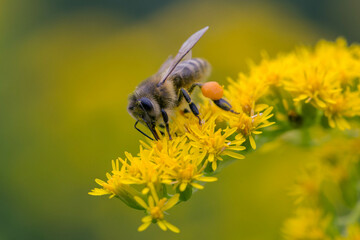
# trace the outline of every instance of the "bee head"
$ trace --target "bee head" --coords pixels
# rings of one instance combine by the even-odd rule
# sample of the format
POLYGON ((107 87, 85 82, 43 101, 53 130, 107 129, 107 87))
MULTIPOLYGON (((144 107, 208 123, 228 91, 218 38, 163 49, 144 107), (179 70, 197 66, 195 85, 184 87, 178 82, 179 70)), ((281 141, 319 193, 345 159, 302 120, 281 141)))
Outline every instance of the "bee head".
MULTIPOLYGON (((155 130, 155 124, 158 116, 157 112, 160 112, 159 107, 154 101, 147 97, 142 97, 138 99, 133 95, 129 97, 129 103, 127 108, 130 115, 137 120, 136 125, 139 121, 140 122, 149 128, 149 129, 152 133, 154 135, 155 139, 159 139, 159 138, 155 130)), ((146 136, 148 136, 147 135, 140 131, 135 124, 135 128, 137 129, 146 136)))
POLYGON ((151 123, 155 121, 156 119, 155 109, 155 105, 151 99, 146 97, 141 97, 143 98, 137 99, 134 95, 129 98, 128 108, 127 108, 130 115, 137 120, 151 123))

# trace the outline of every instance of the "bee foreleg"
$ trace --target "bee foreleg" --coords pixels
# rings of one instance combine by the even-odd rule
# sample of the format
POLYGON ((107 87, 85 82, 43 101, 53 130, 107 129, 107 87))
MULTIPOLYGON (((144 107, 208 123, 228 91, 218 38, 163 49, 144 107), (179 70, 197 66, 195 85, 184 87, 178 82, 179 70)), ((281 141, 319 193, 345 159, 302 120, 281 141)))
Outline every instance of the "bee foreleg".
MULTIPOLYGON (((181 96, 181 93, 184 97, 186 101, 189 105, 190 109, 195 116, 199 119, 199 123, 201 126, 201 118, 199 116, 199 111, 196 105, 193 103, 191 98, 190 95, 186 89, 182 88, 181 87, 180 94, 181 96)), ((181 99, 180 96, 179 99, 181 99)))
POLYGON ((172 139, 169 128, 169 119, 167 114, 165 110, 161 109, 161 111, 164 123, 165 123, 166 130, 169 136, 169 139, 172 140, 172 139))
POLYGON ((217 106, 226 111, 233 112, 231 113, 240 114, 232 110, 232 108, 231 104, 222 98, 218 100, 213 100, 213 101, 217 106))

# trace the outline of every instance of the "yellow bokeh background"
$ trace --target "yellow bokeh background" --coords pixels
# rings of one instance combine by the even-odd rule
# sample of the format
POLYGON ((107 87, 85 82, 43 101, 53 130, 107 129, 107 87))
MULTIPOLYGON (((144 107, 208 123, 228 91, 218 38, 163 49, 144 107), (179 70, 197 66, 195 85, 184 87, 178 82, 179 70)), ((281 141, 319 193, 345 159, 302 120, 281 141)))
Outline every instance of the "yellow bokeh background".
POLYGON ((105 172, 110 170, 111 160, 123 155, 124 151, 137 152, 139 138, 144 139, 133 128, 134 121, 126 111, 127 97, 139 82, 155 72, 168 55, 175 54, 183 41, 195 31, 207 25, 211 28, 193 50, 193 56, 206 58, 214 69, 210 79, 225 84, 228 76, 235 77, 239 72, 247 72, 247 64, 250 60, 259 61, 262 51, 268 52, 270 56, 289 51, 300 44, 313 45, 318 39, 332 36, 328 30, 321 28, 302 17, 292 7, 269 1, 255 3, 224 1, 187 1, 170 4, 136 21, 128 21, 125 15, 118 15, 94 8, 71 12, 34 23, 37 12, 48 7, 47 1, 0 1, 1 7, 0 28, 3 38, 0 42, 0 106, 1 111, 0 140, 1 157, 0 180, 0 239, 248 239, 280 239, 282 222, 292 212, 292 200, 287 193, 300 165, 310 154, 279 139, 275 148, 260 150, 233 164, 220 174, 218 182, 208 184, 189 201, 170 210, 169 221, 181 229, 181 235, 164 232, 153 226, 143 233, 136 232, 142 213, 129 208, 117 199, 98 198, 87 195, 88 190, 96 186, 94 178, 105 178, 105 172))

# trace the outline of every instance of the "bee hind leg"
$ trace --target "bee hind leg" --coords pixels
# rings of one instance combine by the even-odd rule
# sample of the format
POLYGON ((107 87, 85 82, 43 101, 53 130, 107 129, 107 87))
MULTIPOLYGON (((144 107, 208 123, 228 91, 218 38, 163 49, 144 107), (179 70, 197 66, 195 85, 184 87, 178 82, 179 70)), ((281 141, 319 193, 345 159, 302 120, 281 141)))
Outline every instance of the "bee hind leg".
POLYGON ((165 127, 167 132, 169 136, 169 139, 172 140, 172 139, 169 128, 169 119, 167 114, 165 110, 161 109, 161 111, 164 123, 165 123, 165 127))
POLYGON ((215 104, 216 105, 220 108, 226 111, 227 111, 231 112, 235 114, 239 114, 239 113, 234 111, 233 109, 232 111, 232 107, 230 103, 225 100, 225 99, 222 98, 218 100, 212 100, 215 104))
POLYGON ((193 103, 191 98, 190 95, 186 89, 182 88, 181 87, 179 99, 181 99, 181 95, 183 95, 186 101, 189 105, 190 109, 195 116, 199 119, 199 123, 200 125, 202 124, 201 119, 199 116, 199 111, 196 105, 193 103))

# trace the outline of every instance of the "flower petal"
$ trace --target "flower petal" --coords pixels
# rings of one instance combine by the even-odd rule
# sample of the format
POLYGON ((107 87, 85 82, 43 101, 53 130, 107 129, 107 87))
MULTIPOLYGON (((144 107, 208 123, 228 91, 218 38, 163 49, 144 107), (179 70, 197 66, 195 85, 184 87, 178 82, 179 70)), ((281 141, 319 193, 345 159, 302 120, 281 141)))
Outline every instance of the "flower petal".
POLYGON ((89 195, 98 196, 110 194, 110 192, 104 189, 94 188, 96 189, 92 189, 91 192, 88 193, 89 195))
POLYGON ((181 192, 185 191, 186 187, 187 187, 187 183, 186 182, 182 182, 180 185, 179 191, 180 190, 181 192))
POLYGON ((152 217, 149 215, 144 217, 140 220, 144 223, 153 221, 152 220, 152 217))
POLYGON ((221 154, 226 155, 232 157, 236 159, 243 159, 246 157, 243 155, 235 152, 229 151, 225 151, 221 154))
POLYGON ((137 196, 134 196, 135 201, 141 206, 145 209, 148 209, 148 207, 144 200, 141 198, 137 196))
POLYGON ((177 227, 164 220, 163 219, 164 224, 173 232, 175 233, 179 233, 180 231, 177 227))
POLYGON ((192 186, 198 189, 202 190, 202 189, 205 187, 197 183, 194 182, 190 184, 192 185, 192 186))
POLYGON ((212 162, 212 168, 214 172, 217 168, 217 162, 215 161, 212 162))
POLYGON ((178 202, 180 194, 176 194, 166 202, 163 208, 163 211, 165 211, 173 207, 178 202))
POLYGON ((143 224, 139 226, 138 231, 141 232, 147 229, 151 223, 152 222, 145 222, 147 223, 143 223, 143 224))
POLYGON ((252 135, 250 135, 249 138, 251 147, 255 150, 256 148, 256 144, 254 139, 252 135))
POLYGON ((167 228, 163 221, 162 220, 158 220, 157 223, 157 224, 160 228, 161 229, 164 231, 168 230, 167 229, 167 228))
POLYGON ((150 195, 148 198, 149 208, 153 208, 155 205, 154 200, 150 195))
POLYGON ((219 180, 215 177, 205 177, 204 176, 196 178, 196 180, 203 182, 213 182, 219 180))

